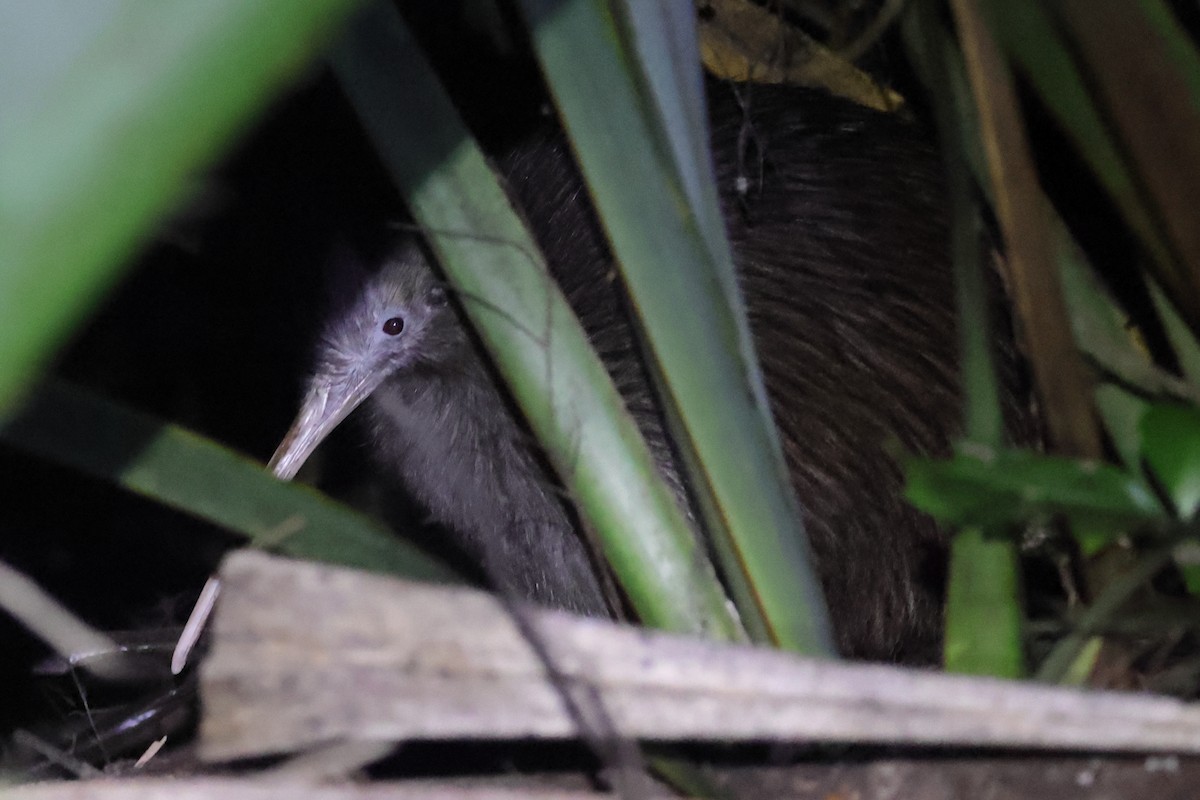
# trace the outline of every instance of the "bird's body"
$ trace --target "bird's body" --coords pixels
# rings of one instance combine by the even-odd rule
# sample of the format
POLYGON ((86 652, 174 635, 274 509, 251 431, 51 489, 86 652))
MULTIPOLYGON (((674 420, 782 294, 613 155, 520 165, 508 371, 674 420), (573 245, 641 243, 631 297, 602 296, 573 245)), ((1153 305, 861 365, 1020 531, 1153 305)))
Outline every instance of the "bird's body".
MULTIPOLYGON (((927 658, 938 638, 939 606, 936 574, 942 538, 934 523, 901 501, 899 472, 883 448, 890 439, 919 452, 945 452, 959 425, 954 299, 937 156, 916 132, 899 121, 817 92, 757 87, 736 103, 727 86, 712 86, 713 151, 729 233, 772 404, 843 653, 868 658, 927 658)), ((335 309, 320 350, 310 397, 334 376, 361 369, 387 373, 367 402, 377 460, 505 588, 543 603, 591 614, 607 613, 594 568, 556 484, 478 351, 420 249, 409 242, 393 252, 382 270, 346 281, 353 288, 335 309), (369 364, 362 355, 368 346, 403 354, 369 364), (404 332, 390 335, 380 325, 402 317, 404 332)), ((498 159, 516 202, 523 207, 548 261, 640 426, 661 468, 685 506, 688 501, 601 233, 560 134, 531 139, 498 159)))
POLYGON ((451 373, 438 375, 400 374, 388 381, 366 401, 376 459, 427 509, 430 517, 446 530, 457 533, 457 545, 476 563, 482 565, 489 580, 516 594, 550 606, 590 615, 605 615, 608 611, 590 557, 552 480, 532 446, 529 434, 518 422, 471 343, 463 341, 469 352, 451 373))

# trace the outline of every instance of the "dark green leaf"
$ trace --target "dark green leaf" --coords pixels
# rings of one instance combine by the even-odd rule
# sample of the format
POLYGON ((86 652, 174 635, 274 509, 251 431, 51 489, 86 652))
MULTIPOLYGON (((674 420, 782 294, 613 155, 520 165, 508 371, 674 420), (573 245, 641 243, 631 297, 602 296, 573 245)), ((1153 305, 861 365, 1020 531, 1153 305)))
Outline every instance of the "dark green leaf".
POLYGON ((949 461, 910 457, 904 463, 907 480, 906 495, 915 505, 942 521, 954 525, 999 526, 1060 515, 1087 528, 1115 533, 1137 525, 1163 518, 1163 510, 1148 487, 1140 479, 1110 465, 1009 450, 996 451, 978 446, 967 446, 949 461))
POLYGON ((1193 516, 1200 505, 1200 411, 1193 407, 1161 404, 1151 407, 1141 419, 1142 455, 1170 496, 1179 515, 1185 519, 1193 516))
POLYGON ((306 487, 277 480, 257 464, 194 433, 152 419, 73 386, 55 382, 33 394, 29 403, 0 430, 0 439, 40 457, 112 483, 246 536, 253 544, 290 555, 431 580, 456 580, 450 570, 373 522, 306 487))

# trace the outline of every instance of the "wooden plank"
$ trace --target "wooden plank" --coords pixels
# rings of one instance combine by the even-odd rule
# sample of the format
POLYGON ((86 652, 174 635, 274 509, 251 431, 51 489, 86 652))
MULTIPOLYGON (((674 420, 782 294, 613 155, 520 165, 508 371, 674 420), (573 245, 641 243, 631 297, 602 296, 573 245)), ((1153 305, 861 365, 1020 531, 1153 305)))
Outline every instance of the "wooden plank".
POLYGON ((318 785, 249 779, 211 778, 187 779, 140 779, 80 781, 65 783, 50 783, 5 789, 4 800, 212 800, 274 800, 284 797, 294 800, 602 800, 613 795, 599 792, 513 787, 466 786, 451 781, 437 782, 385 782, 365 784, 318 785))
MULTIPOLYGON (((557 687, 502 605, 489 594, 473 590, 421 584, 241 551, 227 559, 221 571, 225 587, 216 616, 211 653, 201 668, 201 751, 205 758, 222 759, 283 752, 335 740, 567 738, 579 733, 557 687)), ((598 694, 621 735, 652 740, 898 743, 966 747, 1011 747, 1085 751, 1200 752, 1200 707, 1170 699, 1136 694, 1090 692, 883 666, 824 662, 757 648, 721 645, 530 608, 524 612, 588 716, 588 702, 598 694)))
MULTIPOLYGON (((1200 773, 1200 759, 1181 759, 1171 756, 1132 758, 1048 754, 1040 757, 1024 753, 982 757, 957 754, 898 758, 811 761, 811 755, 794 765, 768 767, 742 766, 717 770, 716 786, 730 797, 808 800, 812 798, 854 798, 864 800, 988 798, 992 800, 1120 800, 1143 797, 1158 800, 1194 800, 1200 773)), ((283 797, 298 800, 553 800, 600 800, 614 796, 583 788, 526 775, 483 776, 472 778, 327 785, 266 781, 258 774, 241 778, 106 779, 5 788, 5 800, 253 800, 283 797)), ((645 800, 656 800, 669 795, 653 794, 645 800)))

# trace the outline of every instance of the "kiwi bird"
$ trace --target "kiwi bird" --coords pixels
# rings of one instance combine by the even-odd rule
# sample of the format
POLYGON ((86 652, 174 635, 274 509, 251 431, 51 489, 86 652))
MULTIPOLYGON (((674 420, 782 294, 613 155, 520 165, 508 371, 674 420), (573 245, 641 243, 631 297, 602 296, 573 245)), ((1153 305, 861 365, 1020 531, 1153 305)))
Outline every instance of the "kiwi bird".
MULTIPOLYGON (((959 429, 959 406, 953 285, 937 153, 914 126, 817 91, 709 84, 712 149, 726 224, 771 403, 841 650, 848 656, 889 660, 928 661, 936 651, 940 622, 939 577, 944 540, 935 523, 901 500, 902 477, 885 450, 890 441, 917 452, 944 453, 959 429)), ((299 415, 272 460, 278 474, 290 478, 327 433, 363 403, 375 460, 502 588, 544 604, 595 616, 609 613, 596 568, 557 485, 464 324, 459 307, 438 278, 419 241, 400 241, 378 265, 347 256, 338 266, 338 284, 299 415)), ((685 509, 689 502, 613 268, 611 257, 561 133, 532 137, 496 159, 515 203, 523 209, 550 265, 685 509)))

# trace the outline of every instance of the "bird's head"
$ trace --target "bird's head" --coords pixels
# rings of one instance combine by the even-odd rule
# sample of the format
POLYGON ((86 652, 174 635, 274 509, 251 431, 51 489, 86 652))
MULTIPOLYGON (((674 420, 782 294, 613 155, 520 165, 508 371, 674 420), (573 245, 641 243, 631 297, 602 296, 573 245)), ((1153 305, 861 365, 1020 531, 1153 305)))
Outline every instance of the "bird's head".
POLYGON ((411 241, 395 248, 378 269, 370 272, 348 252, 338 259, 333 289, 333 305, 318 342, 315 363, 298 416, 268 465, 281 479, 291 479, 317 446, 342 421, 387 379, 424 370, 435 371, 451 367, 470 347, 467 335, 448 301, 446 288, 431 268, 421 249, 411 241))

